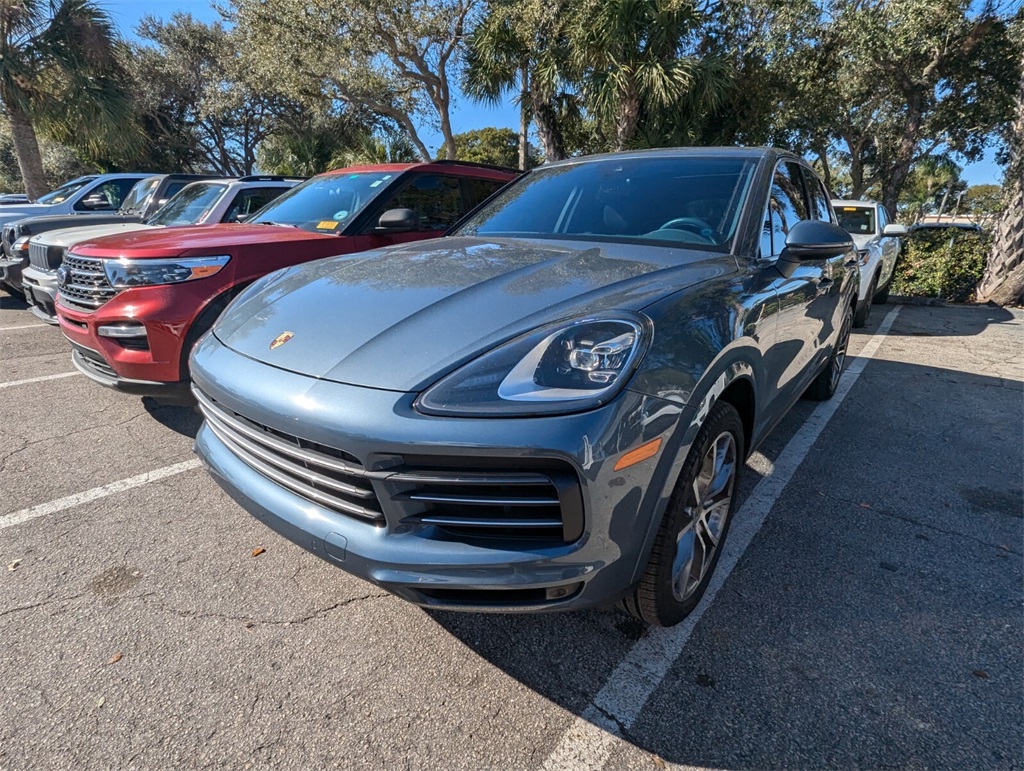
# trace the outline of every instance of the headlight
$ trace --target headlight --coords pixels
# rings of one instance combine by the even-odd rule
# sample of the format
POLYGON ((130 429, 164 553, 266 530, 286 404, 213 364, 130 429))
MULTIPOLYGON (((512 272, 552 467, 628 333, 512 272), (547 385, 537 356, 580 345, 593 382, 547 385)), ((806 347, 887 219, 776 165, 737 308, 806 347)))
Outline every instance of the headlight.
POLYGON ((859 260, 861 265, 865 265, 869 262, 870 250, 866 249, 862 250, 858 250, 859 260))
POLYGON ((104 267, 108 281, 113 287, 120 288, 177 283, 212 276, 221 270, 231 258, 227 255, 192 258, 168 259, 132 259, 106 260, 104 267))
POLYGON ((651 322, 640 316, 617 314, 609 317, 592 317, 553 324, 508 342, 457 370, 426 390, 415 402, 417 409, 428 414, 459 416, 522 416, 574 412, 592 408, 607 402, 626 385, 651 340, 651 322))
POLYGON ((19 238, 12 243, 12 252, 16 253, 20 252, 27 251, 29 247, 30 235, 26 235, 19 238))

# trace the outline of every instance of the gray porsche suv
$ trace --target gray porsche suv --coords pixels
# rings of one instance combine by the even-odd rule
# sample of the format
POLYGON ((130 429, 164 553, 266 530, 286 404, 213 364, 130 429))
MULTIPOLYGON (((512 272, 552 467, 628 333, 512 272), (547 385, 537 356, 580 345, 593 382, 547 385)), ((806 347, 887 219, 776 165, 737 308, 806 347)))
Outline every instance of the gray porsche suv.
POLYGON ((268 275, 239 296, 194 350, 191 367, 195 395, 206 418, 194 446, 219 483, 248 511, 287 538, 336 565, 420 605, 476 611, 547 611, 587 607, 616 600, 646 622, 671 626, 695 608, 710 579, 728 532, 744 460, 801 395, 824 400, 833 394, 842 373, 858 281, 853 240, 835 222, 827 190, 800 158, 777 150, 709 148, 647 151, 576 159, 538 167, 507 187, 443 238, 309 263, 268 275))

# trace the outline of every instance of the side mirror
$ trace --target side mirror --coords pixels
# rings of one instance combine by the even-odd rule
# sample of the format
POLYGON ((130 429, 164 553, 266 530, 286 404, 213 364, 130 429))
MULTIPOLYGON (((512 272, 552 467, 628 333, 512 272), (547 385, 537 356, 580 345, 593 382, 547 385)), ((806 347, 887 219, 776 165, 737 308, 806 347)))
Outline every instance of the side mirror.
POLYGON ((243 223, 247 221, 252 215, 251 213, 245 213, 239 212, 231 217, 228 221, 232 223, 243 223))
POLYGON ((908 235, 908 229, 903 225, 892 223, 887 225, 883 228, 882 235, 887 236, 900 237, 908 235))
POLYGON ((380 216, 378 223, 378 230, 385 230, 391 232, 404 232, 413 231, 419 229, 419 216, 415 211, 405 208, 399 208, 386 211, 380 216))
POLYGON ((780 261, 799 262, 832 258, 854 249, 854 242, 847 231, 831 223, 817 220, 805 220, 797 223, 789 232, 786 239, 786 245, 780 256, 780 261))
POLYGON ((82 206, 87 209, 95 210, 102 209, 109 209, 111 207, 106 197, 99 193, 94 193, 85 197, 81 202, 82 206))
POLYGON ((790 231, 786 240, 786 244, 776 264, 777 270, 786 278, 791 277, 801 262, 830 259, 855 250, 854 242, 847 231, 829 222, 813 220, 799 221, 790 231))

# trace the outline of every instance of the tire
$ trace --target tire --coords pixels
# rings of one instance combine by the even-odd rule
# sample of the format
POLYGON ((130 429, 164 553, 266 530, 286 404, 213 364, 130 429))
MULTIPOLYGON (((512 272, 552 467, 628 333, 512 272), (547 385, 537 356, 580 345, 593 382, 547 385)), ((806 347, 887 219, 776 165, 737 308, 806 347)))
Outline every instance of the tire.
POLYGON ((834 395, 847 359, 847 351, 851 327, 853 326, 853 310, 848 307, 841 326, 839 335, 826 365, 810 385, 804 395, 808 399, 815 401, 826 401, 834 395))
POLYGON ((890 279, 882 289, 878 290, 871 300, 872 303, 880 305, 887 302, 890 294, 892 279, 890 276, 890 279))
POLYGON ((859 302, 853 317, 852 327, 859 328, 865 327, 869 319, 874 296, 877 290, 878 273, 874 275, 870 284, 864 300, 859 302))
POLYGON ((745 459, 743 423, 736 409, 726 402, 719 402, 712 409, 693 443, 662 521, 644 575, 623 601, 625 609, 640 620, 655 626, 672 626, 683 620, 697 605, 709 584, 726 539, 734 510, 736 482, 745 459), (695 511, 702 480, 705 497, 713 484, 718 489, 695 511), (728 478, 718 479, 727 469, 728 478))

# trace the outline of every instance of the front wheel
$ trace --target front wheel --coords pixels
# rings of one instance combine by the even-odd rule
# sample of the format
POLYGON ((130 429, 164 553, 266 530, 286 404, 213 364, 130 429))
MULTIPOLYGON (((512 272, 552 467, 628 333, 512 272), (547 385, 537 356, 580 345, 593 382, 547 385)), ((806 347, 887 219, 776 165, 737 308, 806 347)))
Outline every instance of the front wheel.
POLYGON ((840 331, 827 364, 812 382, 804 395, 809 399, 816 401, 826 401, 833 396, 838 386, 846 362, 850 331, 853 324, 853 309, 848 307, 844 316, 840 331))
POLYGON ((680 622, 696 607, 710 582, 727 534, 735 504, 734 492, 739 471, 744 459, 744 437, 742 419, 729 403, 719 402, 712 408, 689 453, 661 524, 648 564, 640 581, 623 603, 631 614, 652 625, 671 626, 680 622))
POLYGON ((890 293, 892 281, 892 276, 884 287, 876 292, 871 301, 873 304, 884 304, 888 301, 890 293))

